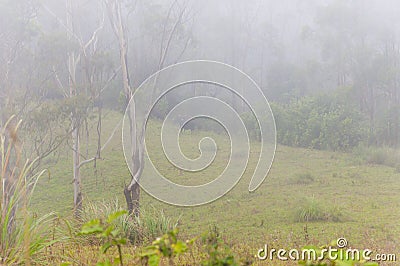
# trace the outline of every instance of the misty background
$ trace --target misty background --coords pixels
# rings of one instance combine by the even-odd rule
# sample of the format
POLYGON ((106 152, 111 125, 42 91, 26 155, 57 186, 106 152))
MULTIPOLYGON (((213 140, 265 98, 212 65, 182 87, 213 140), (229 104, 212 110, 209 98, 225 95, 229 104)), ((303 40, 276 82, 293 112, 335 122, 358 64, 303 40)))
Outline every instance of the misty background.
MULTIPOLYGON (((397 1, 358 0, 350 1, 176 1, 123 1, 122 14, 126 22, 129 73, 132 87, 137 87, 151 74, 171 64, 187 60, 206 59, 224 62, 244 71, 259 85, 272 105, 278 128, 278 139, 281 144, 327 149, 348 149, 361 144, 399 146, 399 62, 400 6, 397 1)), ((2 122, 11 114, 17 114, 36 128, 50 126, 58 119, 67 119, 69 106, 78 104, 83 112, 100 106, 124 111, 124 104, 121 100, 122 88, 120 76, 118 43, 112 31, 104 4, 100 1, 77 1, 73 3, 72 26, 77 36, 69 37, 65 1, 36 1, 21 0, 17 1, 1 1, 0 41, 0 101, 2 122), (96 40, 87 46, 77 65, 77 84, 80 88, 74 97, 66 97, 68 76, 68 52, 81 53, 81 47, 90 41, 95 32, 96 40), (50 107, 53 114, 47 114, 50 107)), ((183 98, 203 93, 200 85, 165 97, 160 103, 158 112, 165 113, 183 98)), ((216 96, 224 93, 222 89, 205 88, 206 94, 216 96)), ((252 126, 250 117, 247 126, 252 126)))
MULTIPOLYGON (((280 247, 302 248, 303 243, 320 247, 345 235, 354 247, 369 248, 378 252, 393 252, 399 245, 398 212, 400 161, 400 2, 396 0, 202 0, 0 0, 0 158, 1 162, 0 205, 0 264, 24 263, 32 258, 51 265, 75 262, 80 265, 94 264, 109 254, 98 256, 97 248, 106 240, 99 235, 99 243, 80 233, 84 221, 94 221, 95 230, 117 212, 120 236, 129 240, 119 242, 134 263, 139 264, 141 249, 162 235, 176 239, 174 230, 179 226, 185 239, 193 239, 195 250, 185 258, 188 265, 219 265, 205 261, 227 253, 217 227, 230 239, 235 255, 245 259, 245 266, 255 261, 254 252, 268 242, 280 247), (214 139, 203 150, 216 153, 206 171, 183 171, 166 158, 160 131, 167 114, 180 103, 194 96, 214 97, 229 104, 240 116, 250 138, 250 152, 238 148, 235 157, 248 159, 245 169, 233 161, 232 173, 243 173, 243 179, 220 200, 194 208, 182 208, 166 204, 141 191, 138 180, 145 176, 145 150, 157 163, 156 168, 168 179, 181 184, 195 186, 211 182, 229 163, 232 150, 227 132, 219 122, 201 118, 192 119, 181 129, 171 127, 172 137, 179 133, 179 151, 192 160, 202 155, 198 145, 205 136, 214 139), (189 60, 211 60, 231 65, 247 74, 257 83, 268 100, 275 119, 278 146, 276 150, 273 134, 266 136, 270 140, 263 148, 258 123, 246 102, 226 88, 207 83, 185 84, 174 89, 159 99, 146 123, 146 130, 135 127, 140 117, 134 114, 138 109, 128 107, 129 115, 123 116, 132 96, 149 76, 171 65, 189 60), (259 167, 270 168, 268 163, 257 164, 257 157, 267 144, 276 157, 267 180, 254 194, 248 191, 252 171, 259 167), (124 129, 130 145, 123 151, 121 136, 124 129), (49 244, 34 245, 47 239, 49 244), (204 230, 209 236, 199 237, 204 230)), ((173 78, 154 76, 142 102, 136 105, 146 109, 158 96, 157 82, 168 84, 173 78)), ((196 105, 188 103, 191 112, 204 107, 210 112, 211 106, 200 101, 196 105)), ((182 111, 170 122, 180 124, 190 112, 182 111)), ((261 98, 239 86, 244 99, 261 98)), ((176 196, 164 186, 160 186, 172 199, 176 196)), ((259 99, 265 115, 270 111, 259 99)), ((270 115, 260 120, 272 121, 270 115)), ((223 259, 233 259, 228 253, 223 259)))

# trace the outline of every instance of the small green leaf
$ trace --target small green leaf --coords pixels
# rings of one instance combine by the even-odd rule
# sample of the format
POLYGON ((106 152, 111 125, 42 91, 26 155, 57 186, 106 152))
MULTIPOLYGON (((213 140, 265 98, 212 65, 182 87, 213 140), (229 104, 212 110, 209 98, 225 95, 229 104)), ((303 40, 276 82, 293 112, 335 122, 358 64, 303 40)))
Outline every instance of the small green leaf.
POLYGON ((119 265, 121 263, 121 259, 119 257, 115 257, 114 259, 114 263, 115 265, 119 265))
POLYGON ((148 264, 151 266, 158 266, 160 261, 159 255, 158 257, 157 255, 153 255, 149 257, 148 264))
POLYGON ((98 266, 112 266, 111 262, 108 260, 104 261, 106 262, 99 262, 95 265, 98 266))
POLYGON ((157 254, 157 251, 153 250, 150 250, 150 251, 140 254, 140 257, 145 258, 145 257, 149 257, 157 254))
POLYGON ((127 243, 127 239, 123 238, 119 239, 117 239, 116 242, 116 244, 122 245, 126 245, 127 243))
POLYGON ((85 235, 98 233, 102 233, 104 229, 102 227, 99 219, 96 219, 92 220, 83 225, 81 230, 80 233, 81 234, 85 235))
POLYGON ((120 217, 128 213, 126 212, 128 211, 122 210, 120 211, 118 211, 113 213, 109 215, 107 219, 107 223, 111 224, 113 222, 120 217))
POLYGON ((119 235, 120 231, 117 229, 113 230, 112 230, 110 234, 114 237, 117 237, 119 235))
POLYGON ((103 244, 101 248, 101 251, 104 255, 106 253, 108 249, 112 246, 111 243, 107 242, 108 243, 103 244))
POLYGON ((172 247, 174 251, 174 253, 179 254, 180 254, 184 253, 187 249, 187 247, 185 243, 183 242, 178 240, 176 244, 172 244, 172 247))
POLYGON ((105 237, 106 237, 110 236, 112 231, 114 228, 113 226, 108 226, 104 231, 102 235, 105 237))

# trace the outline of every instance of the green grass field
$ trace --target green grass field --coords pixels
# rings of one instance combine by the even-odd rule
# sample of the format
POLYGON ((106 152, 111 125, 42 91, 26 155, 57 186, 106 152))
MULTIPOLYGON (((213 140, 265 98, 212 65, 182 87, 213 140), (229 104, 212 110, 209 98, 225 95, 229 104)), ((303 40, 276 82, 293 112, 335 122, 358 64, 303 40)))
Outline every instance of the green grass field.
MULTIPOLYGON (((159 202, 142 191, 141 198, 142 208, 164 210, 165 214, 179 221, 180 234, 185 238, 190 238, 205 232, 210 225, 217 225, 229 245, 244 256, 254 256, 258 250, 266 244, 276 248, 298 248, 308 244, 327 244, 340 237, 345 237, 351 247, 368 248, 377 253, 399 253, 400 241, 400 173, 394 168, 378 165, 369 165, 353 154, 295 148, 278 145, 272 169, 263 184, 252 194, 246 190, 256 162, 258 143, 252 142, 252 151, 249 165, 244 176, 234 189, 217 201, 198 207, 177 207, 159 202)), ((119 129, 102 155, 103 159, 98 161, 96 170, 92 164, 86 165, 83 170, 83 181, 84 200, 94 202, 118 200, 124 205, 123 188, 124 184, 129 182, 128 170, 122 153, 121 134, 119 129)), ((205 171, 197 174, 182 173, 169 164, 159 149, 160 123, 154 122, 149 125, 150 136, 146 140, 158 166, 167 177, 182 184, 199 184, 212 180, 225 166, 226 159, 229 155, 229 144, 224 136, 208 133, 183 133, 181 145, 188 157, 196 157, 198 140, 203 136, 211 134, 218 144, 218 154, 214 164, 205 171)), ((71 162, 68 148, 65 148, 56 164, 52 158, 48 158, 49 178, 45 176, 40 180, 32 201, 32 209, 40 214, 54 211, 63 216, 70 216, 72 208, 71 162)), ((105 117, 103 139, 105 140, 121 118, 119 114, 111 112, 105 117)), ((94 144, 90 144, 89 150, 94 148, 94 144)))

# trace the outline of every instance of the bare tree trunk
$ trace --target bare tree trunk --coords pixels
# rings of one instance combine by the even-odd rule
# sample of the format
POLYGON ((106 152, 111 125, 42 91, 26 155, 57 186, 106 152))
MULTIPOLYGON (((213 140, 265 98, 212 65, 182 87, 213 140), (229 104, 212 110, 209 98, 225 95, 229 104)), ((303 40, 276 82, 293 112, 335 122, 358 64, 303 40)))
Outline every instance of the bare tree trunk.
MULTIPOLYGON (((140 128, 137 128, 135 114, 135 103, 130 103, 133 93, 130 82, 129 73, 129 68, 127 60, 127 51, 128 47, 125 33, 126 33, 122 16, 121 7, 121 1, 115 0, 104 0, 108 10, 108 14, 112 29, 119 43, 121 69, 126 105, 130 107, 129 114, 130 132, 132 148, 131 153, 131 159, 133 164, 130 184, 124 188, 124 193, 127 204, 128 210, 131 214, 139 215, 139 210, 140 188, 139 182, 144 166, 144 129, 140 128)), ((159 71, 163 67, 168 53, 170 49, 173 36, 175 35, 179 27, 182 23, 183 17, 186 11, 186 5, 180 6, 180 9, 177 18, 168 34, 167 33, 166 27, 164 27, 160 49, 160 57, 158 67, 159 71)), ((168 14, 167 19, 169 18, 177 1, 174 1, 171 5, 168 14)), ((184 53, 190 40, 189 36, 180 55, 180 56, 184 53)))
MULTIPOLYGON (((82 207, 81 179, 80 172, 80 123, 76 109, 71 112, 72 135, 71 133, 72 140, 73 174, 74 200, 74 216, 79 217, 82 207)), ((69 91, 69 97, 73 98, 77 96, 76 83, 76 60, 75 54, 72 50, 68 54, 68 71, 69 77, 68 81, 69 91)), ((67 0, 66 5, 67 18, 68 36, 69 39, 73 39, 74 30, 73 19, 73 7, 72 0, 67 0)))
POLYGON ((73 148, 73 176, 74 198, 74 216, 78 218, 82 209, 82 199, 81 186, 80 165, 80 157, 79 153, 80 147, 80 143, 79 128, 77 127, 73 130, 72 134, 73 148))
MULTIPOLYGON (((127 60, 127 43, 125 35, 125 31, 121 11, 121 3, 117 0, 108 0, 106 3, 108 10, 109 17, 112 28, 119 42, 120 60, 124 92, 126 107, 128 105, 133 94, 130 83, 128 63, 127 60)), ((133 112, 133 115, 129 115, 130 133, 132 137, 132 149, 131 153, 134 166, 131 175, 131 183, 123 189, 129 213, 139 217, 140 187, 138 181, 140 177, 143 166, 138 153, 138 139, 136 134, 135 115, 133 112)))
POLYGON ((139 202, 140 196, 140 188, 139 183, 136 182, 131 188, 130 190, 127 185, 126 187, 125 185, 124 192, 125 197, 127 205, 127 206, 129 213, 135 215, 135 217, 138 217, 140 214, 140 200, 139 202))

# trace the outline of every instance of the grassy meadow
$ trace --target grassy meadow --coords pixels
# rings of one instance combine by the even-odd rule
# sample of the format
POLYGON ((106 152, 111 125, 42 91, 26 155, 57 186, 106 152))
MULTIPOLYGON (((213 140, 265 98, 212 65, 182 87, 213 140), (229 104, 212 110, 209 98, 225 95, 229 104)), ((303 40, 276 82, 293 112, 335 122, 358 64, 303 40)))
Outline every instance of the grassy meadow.
MULTIPOLYGON (((251 155, 248 167, 243 178, 228 194, 216 201, 199 207, 176 207, 158 201, 142 191, 141 196, 141 206, 144 212, 162 211, 171 223, 177 223, 180 238, 187 239, 196 237, 207 231, 210 226, 217 226, 225 242, 242 261, 258 265, 291 265, 290 262, 259 262, 255 257, 258 250, 266 244, 274 248, 300 248, 309 244, 322 245, 330 243, 340 237, 346 238, 350 247, 364 249, 368 248, 377 253, 398 253, 400 245, 400 172, 394 167, 368 163, 363 160, 361 155, 296 148, 278 145, 272 169, 263 184, 252 194, 246 190, 257 161, 259 143, 252 141, 251 146, 251 155)), ((121 131, 117 130, 111 141, 102 154, 102 159, 83 168, 83 179, 84 205, 117 201, 124 207, 123 185, 129 182, 129 176, 122 150, 121 131)), ((160 122, 151 122, 148 127, 148 136, 146 140, 151 155, 162 173, 172 180, 185 185, 200 184, 211 180, 221 172, 229 155, 229 144, 225 136, 207 132, 183 132, 181 138, 181 146, 186 155, 193 158, 198 155, 197 144, 204 135, 213 136, 218 146, 218 153, 213 165, 199 173, 183 173, 170 165, 159 148, 160 122)), ((64 148, 57 161, 51 157, 46 160, 50 175, 45 175, 40 179, 32 199, 31 210, 40 215, 53 211, 61 217, 72 217, 72 208, 71 161, 68 148, 64 148)), ((63 244, 57 249, 57 245, 50 251, 56 254, 64 254, 66 259, 75 257, 74 265, 82 265, 94 263, 98 253, 95 247, 63 244)), ((110 112, 105 117, 102 139, 106 140, 121 118, 121 114, 110 112)), ((176 264, 193 265, 197 254, 184 255, 181 261, 176 264)), ((135 255, 137 247, 128 247, 123 250, 127 255, 126 260, 135 255)), ((89 152, 96 147, 94 141, 88 147, 89 152)), ((61 260, 54 259, 53 263, 61 263, 61 260)))

